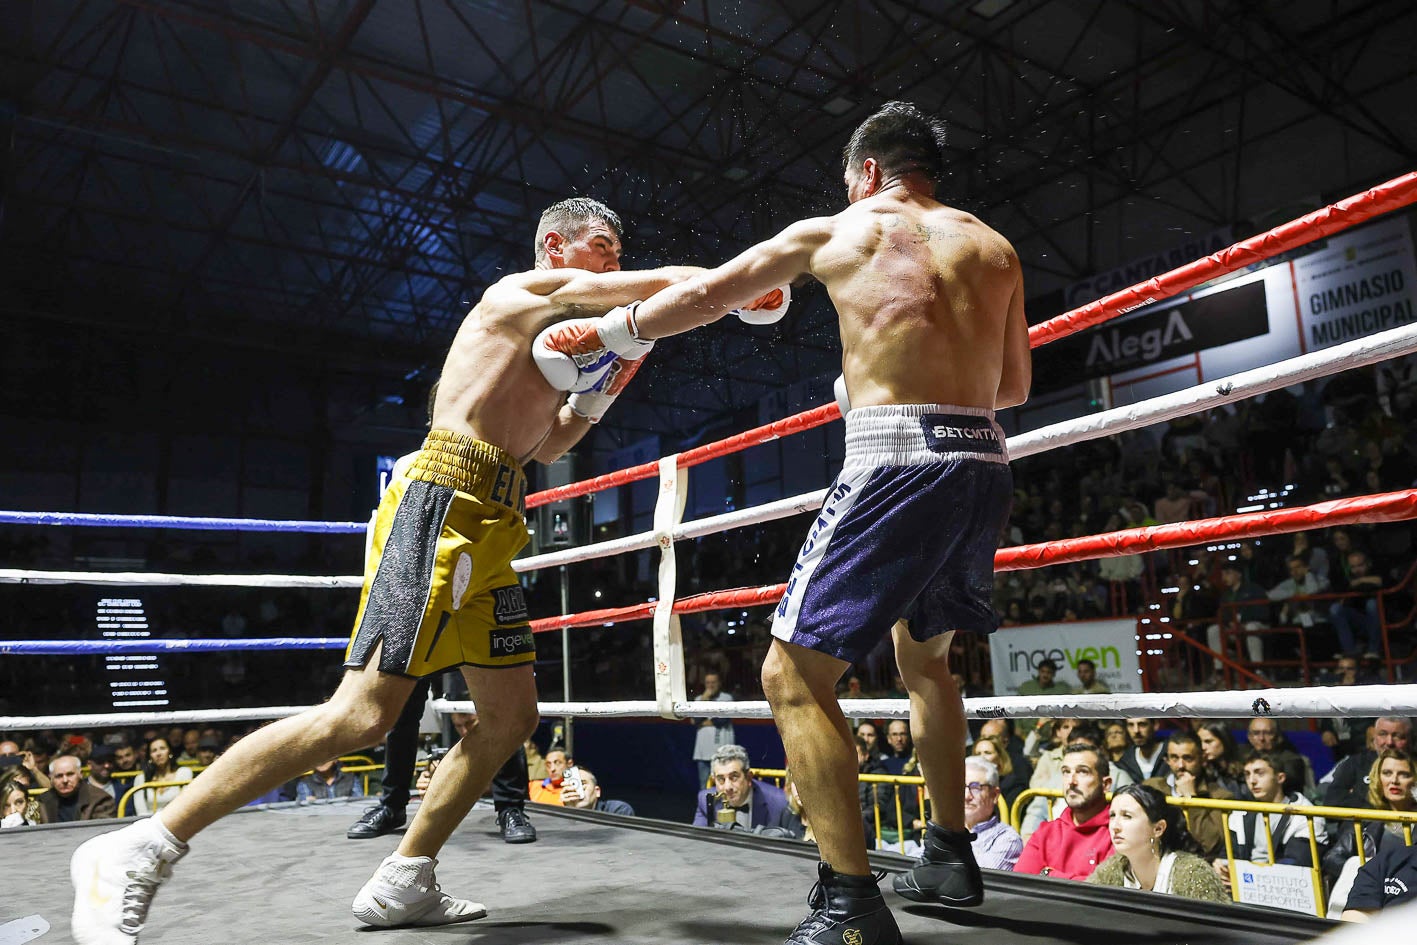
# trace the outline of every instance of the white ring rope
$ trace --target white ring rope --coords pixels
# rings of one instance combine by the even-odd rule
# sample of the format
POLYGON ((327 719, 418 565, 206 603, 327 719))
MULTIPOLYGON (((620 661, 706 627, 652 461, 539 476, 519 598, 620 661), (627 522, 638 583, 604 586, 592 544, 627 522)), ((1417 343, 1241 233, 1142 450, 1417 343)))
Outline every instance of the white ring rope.
MULTIPOLYGON (((1308 687, 1217 692, 1076 694, 1045 697, 1002 696, 964 699, 965 715, 972 718, 999 718, 1052 717, 1110 719, 1126 717, 1235 719, 1255 717, 1318 718, 1327 717, 1417 716, 1417 684, 1338 687, 1308 687)), ((98 727, 135 727, 170 723, 264 721, 300 714, 311 706, 278 706, 258 708, 38 716, 0 716, 0 730, 68 729, 98 727)), ((543 702, 537 707, 545 717, 602 718, 659 717, 659 703, 652 700, 607 702, 543 702)), ((672 708, 680 718, 769 719, 773 717, 766 701, 724 702, 676 701, 672 708)), ((908 699, 858 699, 840 701, 843 712, 850 718, 909 718, 908 699)), ((472 701, 430 700, 438 713, 476 712, 472 701)))
MULTIPOLYGON (((1395 328, 1349 342, 1133 404, 1054 424, 1009 438, 1007 445, 1010 457, 1016 459, 1157 423, 1350 369, 1417 352, 1416 324, 1395 328)), ((217 585, 259 587, 356 588, 363 584, 360 576, 313 577, 269 575, 207 575, 82 572, 0 569, 0 583, 65 583, 171 585, 217 585)), ((824 488, 751 508, 676 524, 670 533, 676 542, 788 517, 820 508, 827 492, 824 488)), ((657 547, 659 533, 651 531, 513 561, 513 569, 520 573, 657 547)))

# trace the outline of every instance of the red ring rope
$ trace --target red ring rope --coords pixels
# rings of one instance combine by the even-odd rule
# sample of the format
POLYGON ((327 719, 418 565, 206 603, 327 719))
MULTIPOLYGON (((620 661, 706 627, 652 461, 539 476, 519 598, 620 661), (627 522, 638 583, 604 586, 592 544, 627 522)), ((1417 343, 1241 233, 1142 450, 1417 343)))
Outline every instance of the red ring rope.
POLYGON ((1366 221, 1374 217, 1417 202, 1417 172, 1412 172, 1283 224, 1210 255, 1033 326, 1029 331, 1031 347, 1036 347, 1101 323, 1150 303, 1173 296, 1203 283, 1366 221))
MULTIPOLYGON (((1019 570, 1147 551, 1190 546, 1212 541, 1279 534, 1323 526, 1392 522, 1417 518, 1417 488, 1400 491, 1328 501, 1302 507, 1222 516, 1210 519, 1121 530, 1110 533, 998 549, 995 558, 995 571, 1019 570)), ((786 591, 786 583, 761 587, 733 589, 705 593, 675 601, 673 611, 678 614, 776 603, 786 591)), ((530 622, 534 632, 539 632, 650 618, 656 605, 648 603, 541 619, 530 622)))

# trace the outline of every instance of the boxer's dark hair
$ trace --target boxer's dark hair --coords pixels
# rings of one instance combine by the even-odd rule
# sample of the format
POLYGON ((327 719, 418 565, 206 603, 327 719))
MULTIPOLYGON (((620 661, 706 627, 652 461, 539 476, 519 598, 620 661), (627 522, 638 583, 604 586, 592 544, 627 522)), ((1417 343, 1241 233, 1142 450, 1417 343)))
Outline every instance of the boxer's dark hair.
POLYGON ((856 128, 843 152, 843 169, 857 167, 867 158, 874 158, 888 176, 919 172, 938 186, 945 176, 946 127, 942 120, 928 116, 916 106, 908 102, 892 101, 884 105, 856 128))
POLYGON ((603 222, 613 230, 618 238, 623 236, 623 225, 618 215, 602 202, 588 197, 571 197, 558 202, 545 209, 540 217, 535 240, 535 254, 538 262, 545 258, 544 238, 548 232, 555 231, 568 240, 576 240, 591 223, 603 222))

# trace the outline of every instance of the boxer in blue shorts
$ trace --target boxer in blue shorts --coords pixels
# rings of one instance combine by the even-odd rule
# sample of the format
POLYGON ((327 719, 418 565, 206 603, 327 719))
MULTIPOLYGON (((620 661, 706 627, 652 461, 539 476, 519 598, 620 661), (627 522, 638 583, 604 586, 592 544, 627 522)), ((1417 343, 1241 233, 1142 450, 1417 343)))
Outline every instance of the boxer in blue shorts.
POLYGON ((837 391, 847 422, 846 460, 802 549, 774 622, 774 642, 763 668, 763 681, 805 809, 809 811, 822 858, 809 914, 786 941, 791 945, 895 945, 899 931, 870 872, 857 809, 857 766, 852 736, 834 690, 845 670, 891 631, 901 675, 911 693, 911 731, 934 805, 920 863, 892 883, 899 894, 915 901, 967 906, 981 903, 984 891, 963 819, 965 715, 947 658, 954 631, 989 633, 998 625, 992 605, 992 556, 1010 507, 1011 483, 1004 440, 992 411, 1024 403, 1032 379, 1020 262, 1009 242, 974 217, 935 200, 946 167, 943 124, 905 103, 889 103, 858 127, 845 150, 843 172, 850 206, 836 216, 801 221, 728 263, 649 299, 605 314, 594 331, 614 351, 631 339, 655 339, 701 326, 806 273, 823 282, 839 315, 844 367, 837 391))

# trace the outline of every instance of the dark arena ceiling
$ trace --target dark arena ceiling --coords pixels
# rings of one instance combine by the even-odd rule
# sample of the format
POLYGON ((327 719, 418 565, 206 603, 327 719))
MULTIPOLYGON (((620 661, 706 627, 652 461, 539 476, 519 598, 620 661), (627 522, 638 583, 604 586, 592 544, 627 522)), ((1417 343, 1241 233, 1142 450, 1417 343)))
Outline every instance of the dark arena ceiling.
MULTIPOLYGON (((626 266, 719 261, 801 216, 832 211, 844 202, 838 153, 854 125, 886 99, 910 99, 949 121, 951 170, 942 197, 979 215, 1014 241, 1026 265, 1032 322, 1058 313, 1063 288, 1081 277, 1232 225, 1241 236, 1417 166, 1417 5, 1408 0, 919 0, 7 0, 1 6, 0 304, 5 324, 41 331, 123 327, 240 350, 251 344, 285 357, 332 359, 385 385, 432 380, 457 323, 487 283, 529 265, 535 218, 547 203, 576 192, 603 198, 627 220, 626 266)), ((822 292, 807 289, 795 314, 773 330, 725 324, 664 346, 607 421, 600 445, 733 421, 773 389, 839 369, 835 322, 822 292)))

